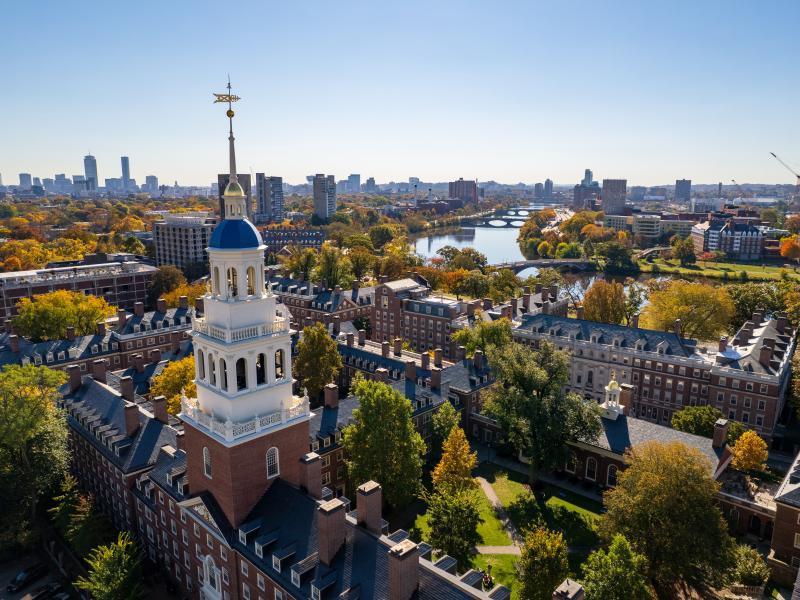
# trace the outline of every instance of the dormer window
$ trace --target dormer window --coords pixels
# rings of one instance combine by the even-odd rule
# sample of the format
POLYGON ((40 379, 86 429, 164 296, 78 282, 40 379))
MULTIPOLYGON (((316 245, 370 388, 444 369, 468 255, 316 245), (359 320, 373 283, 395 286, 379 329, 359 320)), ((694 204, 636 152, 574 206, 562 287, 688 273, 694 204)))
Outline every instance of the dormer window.
POLYGON ((291 574, 291 578, 292 584, 296 586, 296 587, 300 587, 301 583, 300 575, 296 571, 292 571, 291 574))
POLYGON ((281 562, 279 558, 273 554, 272 559, 272 565, 273 569, 280 573, 281 571, 281 562))
POLYGON ((311 590, 312 600, 320 600, 321 595, 320 591, 316 586, 312 585, 311 590))
POLYGON ((323 446, 325 447, 329 447, 330 445, 330 438, 331 437, 327 436, 323 439, 323 446))

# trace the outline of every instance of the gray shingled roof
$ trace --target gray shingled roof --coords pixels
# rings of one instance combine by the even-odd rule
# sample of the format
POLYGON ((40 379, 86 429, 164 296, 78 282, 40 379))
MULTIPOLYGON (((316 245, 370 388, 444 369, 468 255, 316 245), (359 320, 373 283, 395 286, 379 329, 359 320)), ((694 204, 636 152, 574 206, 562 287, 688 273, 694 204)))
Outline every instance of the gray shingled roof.
POLYGON ((795 458, 791 467, 781 483, 774 497, 774 501, 800 508, 800 453, 795 458))

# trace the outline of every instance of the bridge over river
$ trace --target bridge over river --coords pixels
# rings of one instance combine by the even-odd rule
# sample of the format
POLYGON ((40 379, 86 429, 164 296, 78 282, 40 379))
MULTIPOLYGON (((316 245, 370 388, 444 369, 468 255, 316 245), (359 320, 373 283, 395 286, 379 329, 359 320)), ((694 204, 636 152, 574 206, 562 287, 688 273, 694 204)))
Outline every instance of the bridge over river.
POLYGON ((539 268, 547 268, 564 269, 580 271, 594 271, 598 267, 594 261, 586 259, 534 259, 492 264, 491 266, 498 269, 511 269, 516 273, 532 267, 539 268))

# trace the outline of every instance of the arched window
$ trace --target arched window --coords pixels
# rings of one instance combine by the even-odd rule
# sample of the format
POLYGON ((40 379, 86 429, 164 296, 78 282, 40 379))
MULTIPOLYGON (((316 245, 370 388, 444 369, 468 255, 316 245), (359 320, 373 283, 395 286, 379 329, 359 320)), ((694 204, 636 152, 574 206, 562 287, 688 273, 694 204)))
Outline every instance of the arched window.
POLYGON ((284 352, 282 349, 278 349, 275 353, 274 359, 275 365, 275 376, 276 380, 283 379, 285 375, 284 362, 284 352))
POLYGON ((210 479, 212 478, 212 466, 210 452, 207 447, 203 447, 202 453, 203 457, 203 467, 205 476, 210 479))
POLYGON ((577 459, 575 453, 571 452, 569 457, 565 466, 565 470, 569 473, 574 474, 576 470, 577 464, 577 459))
POLYGON ((220 384, 220 388, 224 390, 228 390, 228 384, 227 369, 226 362, 224 358, 219 358, 219 370, 220 384))
POLYGON ((257 355, 256 364, 256 385, 262 385, 266 383, 266 358, 265 354, 261 353, 257 355))
POLYGON ((203 561, 204 571, 204 578, 207 586, 218 592, 221 591, 219 570, 216 567, 212 555, 207 555, 203 561))
POLYGON ((256 277, 255 270, 253 266, 249 266, 247 269, 247 295, 251 296, 255 295, 256 283, 256 277))
POLYGON ((219 295, 220 291, 219 268, 215 266, 213 272, 213 290, 212 290, 215 295, 219 295))
POLYGON ((618 468, 614 465, 609 465, 607 472, 607 483, 606 481, 608 487, 615 487, 617 484, 617 474, 618 468))
POLYGON ((197 357, 197 363, 199 376, 201 380, 205 380, 206 375, 205 362, 205 356, 203 350, 198 350, 197 357))
POLYGON ((592 481, 596 481, 597 469, 597 462, 595 458, 589 457, 586 462, 585 478, 592 481))
POLYGON ((238 280, 236 268, 230 267, 227 270, 227 282, 228 292, 229 296, 234 298, 238 296, 238 280))
POLYGON ((216 360, 213 354, 209 354, 209 381, 212 386, 217 386, 216 360))
POLYGON ((247 370, 246 360, 243 358, 239 358, 236 362, 236 376, 237 392, 247 388, 247 381, 246 368, 247 370))
POLYGON ((268 479, 270 479, 279 476, 279 453, 277 447, 271 447, 267 452, 266 457, 266 461, 267 475, 268 479))

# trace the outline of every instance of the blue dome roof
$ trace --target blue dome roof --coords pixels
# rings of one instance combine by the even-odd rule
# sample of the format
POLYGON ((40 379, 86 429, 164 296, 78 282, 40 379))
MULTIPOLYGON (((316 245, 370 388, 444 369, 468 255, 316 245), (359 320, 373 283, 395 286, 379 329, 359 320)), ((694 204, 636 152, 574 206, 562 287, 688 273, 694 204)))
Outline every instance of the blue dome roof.
POLYGON ((209 248, 228 249, 239 249, 256 248, 262 245, 262 239, 257 229, 252 223, 245 219, 225 219, 214 230, 209 243, 209 248))

